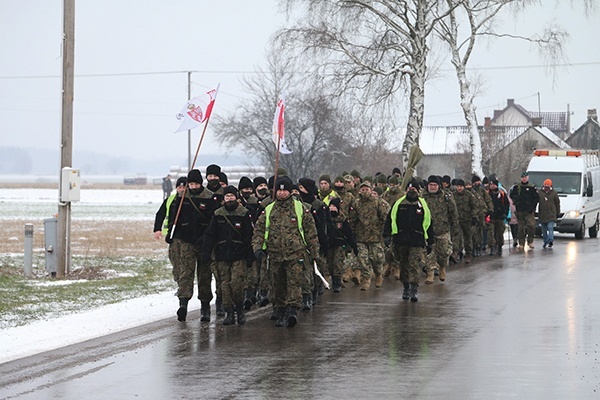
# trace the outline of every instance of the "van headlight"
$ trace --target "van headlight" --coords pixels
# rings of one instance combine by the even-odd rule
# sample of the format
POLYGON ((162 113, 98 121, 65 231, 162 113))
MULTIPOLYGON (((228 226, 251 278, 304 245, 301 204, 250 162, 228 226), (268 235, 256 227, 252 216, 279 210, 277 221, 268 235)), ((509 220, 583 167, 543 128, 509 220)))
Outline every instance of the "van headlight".
POLYGON ((577 218, 580 216, 580 212, 576 210, 573 210, 566 212, 563 217, 564 218, 577 218))

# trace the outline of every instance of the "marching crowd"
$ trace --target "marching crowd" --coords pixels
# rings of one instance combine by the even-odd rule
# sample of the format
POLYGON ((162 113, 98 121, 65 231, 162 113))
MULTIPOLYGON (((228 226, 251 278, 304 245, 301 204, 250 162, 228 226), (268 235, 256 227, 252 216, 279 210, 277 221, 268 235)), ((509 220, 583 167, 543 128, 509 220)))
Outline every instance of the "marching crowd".
POLYGON ((509 224, 514 248, 519 251, 534 248, 535 212, 539 202, 539 215, 545 248, 553 246, 553 227, 560 213, 560 200, 548 178, 539 191, 530 181, 526 171, 520 181, 507 190, 493 174, 482 179, 475 175, 469 180, 431 175, 426 181, 415 177, 404 183, 399 169, 395 168, 389 176, 382 173, 362 177, 357 170, 332 178, 324 173, 318 181, 305 177, 294 183, 283 169, 269 179, 242 177, 237 187, 229 185, 227 177, 218 165, 211 164, 205 170, 206 186, 201 172, 196 168, 176 181, 175 193, 167 195, 155 216, 154 235, 157 240, 164 237, 169 245, 169 258, 178 287, 179 307, 176 314, 179 321, 186 321, 189 302, 193 295, 196 279, 201 307, 201 321, 211 321, 212 276, 216 281, 216 313, 224 325, 245 324, 245 312, 256 306, 272 305, 271 319, 278 328, 296 326, 299 310, 308 311, 316 304, 326 284, 336 293, 351 285, 365 291, 382 286, 384 278, 392 277, 403 282, 403 300, 418 301, 418 288, 424 272, 424 283, 445 282, 448 263, 471 262, 482 255, 501 256, 503 252, 505 226, 509 224))

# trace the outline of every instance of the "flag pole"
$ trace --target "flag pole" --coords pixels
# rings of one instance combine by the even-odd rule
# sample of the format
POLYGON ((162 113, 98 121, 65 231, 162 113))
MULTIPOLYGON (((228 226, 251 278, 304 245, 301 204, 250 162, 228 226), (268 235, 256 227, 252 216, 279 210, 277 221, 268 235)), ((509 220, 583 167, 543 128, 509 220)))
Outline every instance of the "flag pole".
POLYGON ((278 132, 278 135, 277 146, 276 151, 275 168, 273 186, 273 190, 272 199, 275 200, 276 193, 276 189, 275 187, 277 180, 278 174, 279 164, 280 146, 281 136, 278 132))
MULTIPOLYGON (((212 109, 205 122, 202 134, 197 147, 193 161, 189 168, 188 173, 194 168, 199 152, 202 143, 207 129, 210 118, 212 114, 212 109)), ((182 199, 179 203, 177 211, 171 230, 170 236, 170 240, 172 240, 176 227, 177 222, 179 217, 183 202, 187 193, 187 189, 190 182, 187 182, 182 195, 182 199)), ((220 82, 217 86, 214 99, 212 101, 214 105, 216 99, 220 85, 220 82)))

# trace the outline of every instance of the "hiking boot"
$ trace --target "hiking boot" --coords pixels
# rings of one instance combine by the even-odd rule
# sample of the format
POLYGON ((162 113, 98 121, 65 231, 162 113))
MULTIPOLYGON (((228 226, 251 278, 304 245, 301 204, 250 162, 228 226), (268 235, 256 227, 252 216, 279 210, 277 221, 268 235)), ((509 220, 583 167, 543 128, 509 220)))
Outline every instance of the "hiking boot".
POLYGON ((464 260, 465 264, 470 264, 472 262, 472 258, 471 254, 468 254, 468 253, 464 256, 464 260))
POLYGON ((276 322, 275 323, 275 327, 287 327, 288 321, 286 309, 286 307, 277 307, 277 312, 278 318, 276 322))
POLYGON ((363 278, 361 281, 360 287, 358 288, 362 291, 366 291, 369 290, 371 282, 371 279, 369 278, 363 278))
POLYGON ((455 251, 450 255, 449 260, 451 263, 456 264, 458 263, 458 253, 455 251))
POLYGON ((287 317, 287 327, 292 328, 296 325, 298 321, 297 312, 298 308, 293 306, 288 308, 288 312, 286 313, 287 317))
POLYGON ((229 325, 234 325, 235 323, 235 317, 233 307, 228 307, 223 310, 226 312, 226 316, 223 321, 222 324, 226 326, 229 325))
POLYGON ((279 318, 278 309, 279 308, 273 307, 272 310, 272 312, 268 320, 275 321, 279 318))
POLYGON ((341 289, 342 285, 342 278, 340 277, 333 277, 332 280, 332 288, 334 293, 339 293, 341 289))
POLYGON ((404 288, 402 296, 403 301, 404 300, 409 300, 410 298, 410 287, 409 283, 405 282, 403 284, 404 288))
POLYGON ((356 285, 360 285, 361 279, 361 275, 360 270, 356 269, 358 270, 354 270, 352 274, 351 279, 355 284, 356 285))
POLYGON ((219 297, 217 297, 216 302, 216 313, 217 317, 224 317, 226 313, 222 303, 222 299, 219 297))
POLYGON ((446 280, 446 267, 441 267, 439 271, 439 279, 442 283, 443 282, 446 280))
POLYGON ((269 302, 268 291, 265 289, 260 289, 258 299, 257 299, 259 307, 263 307, 270 303, 269 302))
POLYGON ((498 256, 502 256, 503 249, 502 246, 498 246, 497 250, 497 254, 498 256))
POLYGON ((255 295, 255 290, 247 289, 245 292, 244 298, 243 307, 246 310, 250 310, 253 304, 254 303, 252 299, 255 295))
POLYGON ((189 300, 188 298, 180 298, 179 301, 180 306, 177 311, 178 322, 179 321, 184 322, 186 321, 187 313, 187 308, 189 300))
POLYGON ((210 321, 210 316, 211 312, 210 307, 210 302, 208 301, 201 301, 201 317, 200 321, 210 321))
POLYGON ((312 309, 312 295, 309 293, 303 293, 302 296, 302 311, 308 311, 312 309))
POLYGON ((376 288, 380 288, 382 286, 383 280, 383 276, 380 274, 376 274, 375 285, 376 288))
POLYGON ((551 241, 553 240, 549 241, 548 246, 550 248, 554 247, 553 246, 553 241, 551 241))
POLYGON ((237 321, 238 325, 244 325, 246 321, 245 311, 244 308, 243 303, 240 303, 236 305, 237 321))
POLYGON ((433 284, 434 282, 434 271, 435 270, 431 269, 427 271, 427 276, 425 280, 425 284, 433 284))
POLYGON ((414 283, 410 283, 410 289, 409 287, 410 295, 410 301, 413 302, 417 302, 418 300, 417 294, 418 290, 418 284, 414 283))
POLYGON ((391 264, 386 264, 386 267, 382 275, 385 279, 386 278, 391 275, 392 269, 392 268, 391 264))

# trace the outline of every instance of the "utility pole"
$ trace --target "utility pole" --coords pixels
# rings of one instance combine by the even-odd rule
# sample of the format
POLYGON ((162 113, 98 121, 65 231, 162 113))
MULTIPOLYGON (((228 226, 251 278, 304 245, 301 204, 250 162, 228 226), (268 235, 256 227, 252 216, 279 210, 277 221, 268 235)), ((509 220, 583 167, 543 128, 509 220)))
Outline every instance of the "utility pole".
MULTIPOLYGON (((60 147, 61 155, 61 166, 59 174, 59 188, 62 187, 62 168, 72 166, 72 143, 73 121, 74 75, 74 45, 75 23, 75 0, 63 0, 63 35, 62 56, 63 60, 62 79, 62 109, 61 132, 61 143, 60 147)), ((59 201, 57 227, 57 251, 58 255, 57 270, 57 277, 62 277, 70 273, 70 268, 71 254, 70 250, 71 214, 71 201, 63 202, 59 201)))
MULTIPOLYGON (((187 150, 188 156, 188 173, 191 169, 191 165, 192 163, 191 156, 191 130, 188 130, 188 152, 187 150)), ((188 79, 188 102, 191 98, 191 77, 192 71, 188 71, 187 73, 188 79)))

